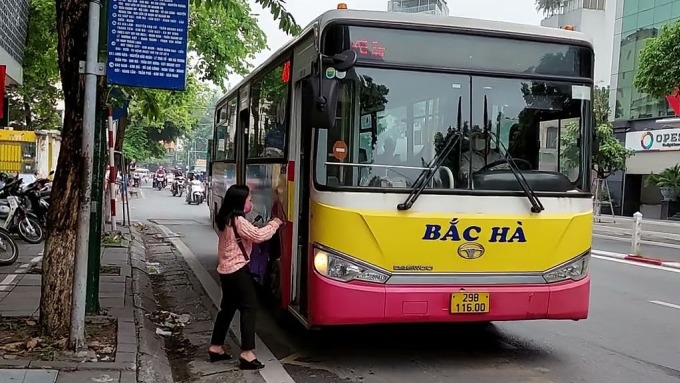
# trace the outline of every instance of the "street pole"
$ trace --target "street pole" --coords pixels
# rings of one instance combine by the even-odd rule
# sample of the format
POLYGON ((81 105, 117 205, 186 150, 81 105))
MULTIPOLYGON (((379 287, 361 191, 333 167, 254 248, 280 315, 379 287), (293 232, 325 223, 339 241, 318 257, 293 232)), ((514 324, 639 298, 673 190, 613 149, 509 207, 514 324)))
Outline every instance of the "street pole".
POLYGON ((103 222, 102 215, 104 175, 105 162, 104 160, 106 131, 104 128, 104 111, 98 104, 96 118, 93 161, 93 177, 91 199, 92 197, 91 222, 93 223, 90 228, 89 237, 89 251, 86 296, 86 314, 98 314, 100 310, 99 297, 100 270, 101 264, 101 241, 102 225, 96 223, 103 222))
POLYGON ((108 138, 109 160, 109 190, 111 225, 111 231, 114 232, 117 230, 116 206, 116 178, 115 155, 115 134, 111 107, 109 107, 108 118, 108 138))
POLYGON ((71 323, 69 343, 71 348, 75 351, 80 351, 86 346, 85 335, 86 292, 89 246, 90 219, 94 141, 94 134, 96 119, 97 95, 98 54, 100 12, 100 0, 89 0, 89 12, 86 59, 84 71, 85 83, 82 142, 81 141, 83 164, 81 204, 79 210, 77 232, 77 249, 75 257, 75 262, 71 314, 71 323))

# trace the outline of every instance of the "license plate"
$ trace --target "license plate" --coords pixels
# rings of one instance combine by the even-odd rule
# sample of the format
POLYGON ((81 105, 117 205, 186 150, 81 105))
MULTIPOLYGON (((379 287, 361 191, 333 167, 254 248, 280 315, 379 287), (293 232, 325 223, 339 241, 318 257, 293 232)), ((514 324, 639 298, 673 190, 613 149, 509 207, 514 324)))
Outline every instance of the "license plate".
POLYGON ((490 294, 485 292, 459 292, 457 293, 452 293, 450 311, 453 314, 465 314, 484 313, 488 313, 490 308, 489 301, 490 294))

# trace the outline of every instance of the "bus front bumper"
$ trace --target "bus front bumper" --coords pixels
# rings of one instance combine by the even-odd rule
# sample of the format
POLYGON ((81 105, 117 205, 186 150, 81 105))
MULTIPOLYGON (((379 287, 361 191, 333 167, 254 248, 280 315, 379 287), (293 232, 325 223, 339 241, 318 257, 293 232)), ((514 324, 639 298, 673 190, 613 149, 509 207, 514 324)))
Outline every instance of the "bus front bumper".
POLYGON ((551 319, 563 319, 579 320, 588 318, 590 286, 590 275, 579 281, 568 281, 551 284, 519 285, 426 285, 380 285, 358 282, 343 283, 322 276, 313 271, 310 282, 308 325, 315 326, 392 323, 421 323, 476 322, 551 319), (485 313, 451 314, 451 294, 462 290, 466 292, 480 292, 489 294, 489 311, 485 313))

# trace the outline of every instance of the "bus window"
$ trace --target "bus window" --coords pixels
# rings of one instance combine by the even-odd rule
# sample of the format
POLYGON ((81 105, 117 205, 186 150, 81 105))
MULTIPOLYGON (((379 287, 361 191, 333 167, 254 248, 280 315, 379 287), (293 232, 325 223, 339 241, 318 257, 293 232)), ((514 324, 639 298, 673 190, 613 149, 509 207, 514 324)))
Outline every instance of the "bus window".
POLYGON ((446 158, 428 188, 441 189, 459 188, 471 190, 476 175, 483 176, 483 172, 509 169, 505 159, 506 151, 513 157, 521 170, 537 170, 564 173, 576 187, 583 174, 579 138, 588 127, 582 122, 588 119, 590 86, 569 82, 500 78, 400 70, 356 67, 342 80, 336 127, 328 131, 323 141, 319 135, 317 150, 326 154, 324 176, 317 175, 317 184, 344 187, 410 187, 445 144, 447 138, 459 131, 464 134, 446 158), (342 159, 334 155, 333 148, 339 142, 347 146, 348 154, 342 159))
POLYGON ((226 112, 224 118, 220 117, 220 122, 215 128, 213 145, 215 145, 215 160, 219 161, 224 160, 235 160, 235 146, 236 122, 236 111, 237 107, 235 99, 229 101, 225 109, 226 112))
POLYGON ((288 77, 283 75, 286 64, 282 64, 251 85, 251 127, 248 139, 248 158, 283 158, 285 153, 288 125, 287 107, 288 103, 289 87, 288 77))
MULTIPOLYGON (((527 170, 558 171, 569 177, 572 182, 576 182, 580 175, 580 149, 576 143, 581 131, 581 117, 584 100, 573 99, 573 89, 579 85, 568 83, 533 80, 473 77, 473 121, 481 126, 486 106, 488 121, 487 127, 499 138, 501 145, 506 148, 511 156, 519 161, 520 169, 527 170)), ((496 157, 487 159, 487 164, 502 157, 502 150, 489 148, 490 155, 495 153, 496 157)))
MULTIPOLYGON (((336 128, 327 132, 324 139, 319 135, 317 150, 327 153, 325 175, 320 178, 321 173, 317 173, 317 183, 328 186, 373 187, 410 187, 436 152, 437 139, 456 123, 458 99, 462 96, 469 105, 469 76, 362 68, 357 68, 349 72, 341 84, 336 128), (333 157, 332 148, 337 140, 342 140, 347 144, 349 153, 343 162, 333 157)), ((464 121, 469 121, 469 106, 460 110, 464 121)), ((438 175, 432 186, 445 187, 438 175)), ((452 185, 451 179, 445 185, 452 185)))

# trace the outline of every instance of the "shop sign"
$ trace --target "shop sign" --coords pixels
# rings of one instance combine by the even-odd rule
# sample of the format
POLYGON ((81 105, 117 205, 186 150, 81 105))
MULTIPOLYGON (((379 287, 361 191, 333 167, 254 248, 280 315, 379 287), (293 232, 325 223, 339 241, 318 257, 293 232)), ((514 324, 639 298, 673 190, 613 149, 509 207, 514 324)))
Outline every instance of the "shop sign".
POLYGON ((665 151, 680 150, 680 128, 676 128, 672 129, 667 129, 643 131, 636 131, 626 133, 625 145, 627 149, 637 152, 654 151, 665 151))

